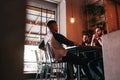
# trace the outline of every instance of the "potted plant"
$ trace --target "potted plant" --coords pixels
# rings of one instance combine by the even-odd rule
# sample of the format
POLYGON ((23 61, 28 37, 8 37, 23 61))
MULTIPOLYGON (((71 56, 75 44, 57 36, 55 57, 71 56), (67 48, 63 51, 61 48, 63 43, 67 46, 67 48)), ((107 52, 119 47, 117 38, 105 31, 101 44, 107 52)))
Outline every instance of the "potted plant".
POLYGON ((90 4, 88 5, 86 5, 86 12, 88 12, 88 13, 93 15, 94 16, 99 16, 104 14, 105 12, 104 6, 102 5, 90 4))
POLYGON ((102 27, 100 28, 105 29, 106 23, 105 21, 102 21, 96 24, 97 27, 102 27))
POLYGON ((95 25, 97 21, 95 17, 91 18, 89 21, 90 25, 94 26, 95 25))

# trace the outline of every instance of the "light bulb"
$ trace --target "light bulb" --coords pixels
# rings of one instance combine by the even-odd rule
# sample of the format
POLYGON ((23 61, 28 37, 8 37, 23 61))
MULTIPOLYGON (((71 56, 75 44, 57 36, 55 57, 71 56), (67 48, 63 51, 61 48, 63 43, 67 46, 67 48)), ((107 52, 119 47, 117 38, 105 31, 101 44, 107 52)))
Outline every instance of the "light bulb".
POLYGON ((71 23, 74 23, 75 21, 74 17, 71 17, 70 20, 71 23))

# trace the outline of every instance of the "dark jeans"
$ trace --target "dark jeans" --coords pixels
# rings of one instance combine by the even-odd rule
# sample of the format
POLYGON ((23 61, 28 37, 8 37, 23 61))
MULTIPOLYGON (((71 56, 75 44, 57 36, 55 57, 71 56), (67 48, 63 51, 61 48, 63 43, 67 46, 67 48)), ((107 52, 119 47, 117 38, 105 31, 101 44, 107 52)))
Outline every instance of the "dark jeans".
POLYGON ((83 55, 81 53, 80 56, 78 56, 74 54, 68 52, 66 56, 62 58, 63 63, 64 62, 71 63, 69 64, 81 65, 84 71, 88 78, 88 80, 93 80, 92 75, 91 75, 86 61, 83 55))
POLYGON ((75 76, 75 74, 73 64, 67 63, 65 65, 65 72, 64 70, 65 76, 65 80, 74 80, 75 76))
POLYGON ((102 80, 104 80, 104 73, 103 62, 103 58, 101 56, 100 58, 96 58, 96 59, 90 61, 88 65, 89 65, 90 69, 98 75, 101 79, 102 80), (99 66, 102 71, 101 73, 97 67, 99 66))

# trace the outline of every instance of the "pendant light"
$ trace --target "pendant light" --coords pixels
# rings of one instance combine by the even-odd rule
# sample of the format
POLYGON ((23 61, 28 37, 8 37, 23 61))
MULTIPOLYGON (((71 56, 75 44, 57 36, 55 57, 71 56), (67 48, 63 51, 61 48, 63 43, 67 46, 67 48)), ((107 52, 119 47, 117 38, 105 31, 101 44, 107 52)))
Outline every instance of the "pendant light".
POLYGON ((73 23, 75 22, 75 18, 73 16, 73 9, 72 0, 71 0, 70 4, 71 2, 71 15, 70 22, 73 23))

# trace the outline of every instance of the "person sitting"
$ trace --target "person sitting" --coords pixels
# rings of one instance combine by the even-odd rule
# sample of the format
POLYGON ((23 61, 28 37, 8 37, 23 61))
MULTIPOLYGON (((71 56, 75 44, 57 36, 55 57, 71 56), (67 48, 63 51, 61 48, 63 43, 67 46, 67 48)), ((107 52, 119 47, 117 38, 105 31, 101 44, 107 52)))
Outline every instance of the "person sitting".
MULTIPOLYGON (((89 34, 87 33, 83 33, 82 38, 82 46, 91 46, 91 38, 89 34)), ((81 53, 83 54, 85 59, 86 59, 87 63, 92 60, 94 59, 94 53, 92 52, 83 52, 85 53, 81 53)), ((81 76, 84 77, 85 77, 85 74, 82 72, 85 72, 81 70, 81 76)))
POLYGON ((85 33, 87 34, 83 34, 82 39, 82 46, 90 46, 91 41, 90 38, 89 34, 85 33))
MULTIPOLYGON (((43 46, 41 46, 38 48, 46 47, 46 44, 49 43, 51 48, 52 48, 54 57, 56 61, 60 61, 65 62, 72 64, 81 65, 83 66, 83 69, 88 78, 88 80, 94 80, 91 74, 90 73, 88 66, 82 54, 79 56, 76 55, 69 52, 67 52, 67 51, 63 46, 62 44, 64 44, 68 46, 79 46, 79 44, 68 39, 62 35, 58 33, 58 27, 56 21, 52 20, 50 20, 47 24, 48 29, 49 27, 50 32, 49 32, 44 40, 45 40, 43 46)), ((68 79, 70 78, 68 76, 66 80, 70 80, 72 79, 68 79)))
MULTIPOLYGON (((91 46, 91 38, 89 34, 85 33, 84 32, 82 39, 82 46, 91 46)), ((94 53, 92 52, 84 52, 83 54, 84 56, 87 60, 87 62, 93 59, 94 59, 94 53)))
MULTIPOLYGON (((94 59, 89 62, 89 66, 91 70, 93 70, 98 76, 99 77, 99 80, 104 80, 104 70, 103 70, 103 58, 102 58, 102 52, 97 53, 97 56, 96 56, 97 58, 94 59), (102 72, 97 67, 99 65, 99 67, 101 68, 102 72), (100 64, 100 65, 99 64, 100 64)), ((102 47, 102 39, 101 38, 104 35, 104 32, 102 28, 98 27, 95 29, 95 34, 93 34, 92 41, 91 41, 91 46, 97 46, 97 47, 102 47)))
POLYGON ((101 38, 104 34, 104 30, 100 27, 97 27, 95 30, 95 34, 93 34, 91 44, 91 46, 95 46, 102 47, 102 42, 101 38))

